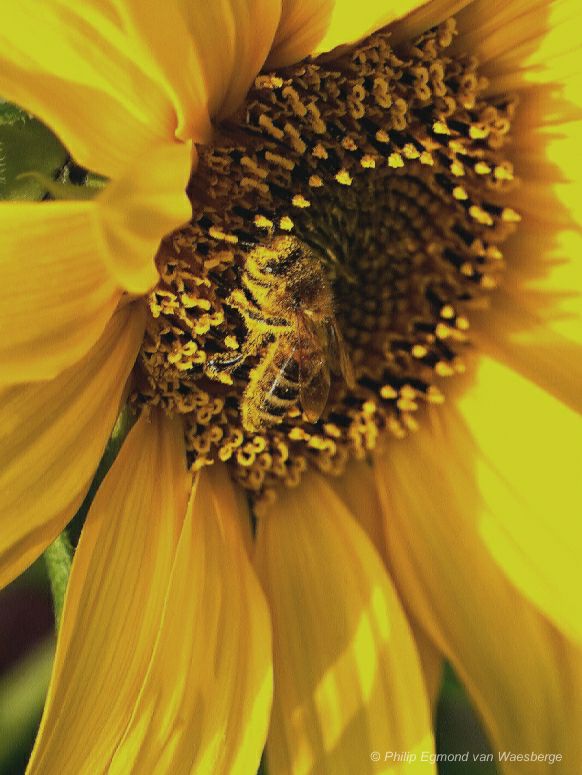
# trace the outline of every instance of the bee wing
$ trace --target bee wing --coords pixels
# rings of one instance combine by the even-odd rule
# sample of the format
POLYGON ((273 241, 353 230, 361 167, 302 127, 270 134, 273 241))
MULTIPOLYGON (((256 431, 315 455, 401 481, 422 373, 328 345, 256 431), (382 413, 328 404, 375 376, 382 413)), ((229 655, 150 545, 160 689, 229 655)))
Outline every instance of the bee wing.
POLYGON ((352 363, 346 347, 345 342, 335 320, 330 318, 327 322, 328 346, 328 355, 331 369, 334 374, 341 374, 350 390, 355 387, 355 377, 352 363))
POLYGON ((327 336, 324 328, 303 315, 298 315, 297 325, 298 337, 298 345, 296 353, 299 370, 299 396, 302 408, 310 422, 315 422, 321 417, 327 402, 331 383, 327 352, 327 336))

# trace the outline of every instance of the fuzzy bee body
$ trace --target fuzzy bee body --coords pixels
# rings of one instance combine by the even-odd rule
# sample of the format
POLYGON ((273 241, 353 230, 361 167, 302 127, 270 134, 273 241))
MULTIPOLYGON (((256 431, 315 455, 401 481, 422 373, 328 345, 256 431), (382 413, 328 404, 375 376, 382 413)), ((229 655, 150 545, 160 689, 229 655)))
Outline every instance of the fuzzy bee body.
POLYGON ((309 421, 316 422, 325 409, 331 382, 331 372, 342 375, 349 385, 353 385, 353 372, 334 314, 332 289, 323 264, 309 247, 293 236, 279 236, 249 251, 241 277, 241 286, 230 294, 226 302, 242 316, 248 335, 238 355, 217 356, 208 367, 217 371, 235 371, 248 357, 259 356, 259 363, 252 369, 243 397, 241 412, 243 425, 249 432, 256 432, 281 422, 287 412, 298 400, 309 421))

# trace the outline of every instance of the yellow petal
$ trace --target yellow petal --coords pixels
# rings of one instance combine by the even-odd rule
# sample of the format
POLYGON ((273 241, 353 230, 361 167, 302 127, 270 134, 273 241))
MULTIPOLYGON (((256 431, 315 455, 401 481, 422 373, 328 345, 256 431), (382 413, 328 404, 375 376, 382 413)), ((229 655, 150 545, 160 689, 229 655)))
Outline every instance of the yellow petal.
POLYGON ((120 293, 103 262, 101 244, 94 225, 94 204, 85 202, 53 202, 49 203, 5 203, 0 206, 0 286, 3 292, 3 300, 0 309, 0 382, 13 383, 50 379, 82 357, 97 340, 115 309, 120 293))
POLYGON ((4 388, 0 394, 0 586, 9 582, 39 555, 72 517, 86 494, 117 416, 126 381, 141 342, 144 324, 142 311, 130 305, 115 315, 98 341, 82 360, 51 381, 4 388))
POLYGON ((176 136, 186 139, 194 135, 199 141, 198 114, 201 105, 213 117, 228 115, 239 107, 255 77, 263 65, 271 46, 280 15, 280 0, 224 0, 208 3, 194 3, 189 0, 171 0, 165 3, 162 18, 157 4, 145 3, 140 0, 127 0, 124 4, 124 13, 130 24, 153 57, 161 77, 166 83, 176 105, 179 121, 176 136))
MULTIPOLYGON (((565 758, 551 767, 552 772, 568 775, 582 758, 581 741, 578 731, 582 709, 580 701, 580 648, 567 643, 547 620, 511 584, 484 545, 481 504, 483 496, 471 470, 472 458, 465 447, 455 454, 450 443, 444 448, 440 443, 449 425, 435 435, 426 423, 413 437, 392 443, 376 463, 379 490, 383 500, 390 557, 399 591, 408 610, 452 663, 468 689, 491 735, 493 750, 523 752, 533 751, 563 753, 565 758), (466 459, 459 463, 463 451, 466 459)), ((550 771, 548 764, 531 765, 531 771, 540 774, 550 771)), ((512 775, 522 775, 523 763, 503 770, 512 775)), ((498 449, 508 442, 509 434, 498 439, 498 449)))
POLYGON ((152 72, 151 53, 123 24, 114 3, 94 0, 78 3, 67 0, 7 0, 0 5, 0 94, 36 115, 56 133, 80 164, 87 168, 113 178, 122 174, 129 158, 142 155, 151 144, 173 141, 177 120, 174 109, 160 82, 152 72))
POLYGON ((578 591, 582 581, 582 533, 580 526, 582 495, 579 484, 579 453, 582 446, 582 417, 512 370, 489 357, 483 356, 478 359, 475 372, 461 391, 445 406, 441 416, 445 433, 434 441, 448 462, 450 477, 470 476, 480 496, 471 506, 483 545, 515 585, 562 629, 582 643, 582 600, 578 591))
MULTIPOLYGON (((273 620, 275 687, 273 713, 267 751, 269 773, 333 773, 402 772, 417 773, 414 762, 397 766, 392 762, 374 763, 369 756, 372 751, 430 751, 433 745, 428 703, 413 638, 392 585, 377 552, 348 510, 322 478, 312 473, 304 478, 299 488, 282 493, 273 511, 261 518, 258 528, 256 563, 270 606, 273 620)), ((427 764, 426 773, 436 771, 427 764)))
POLYGON ((314 52, 318 43, 323 39, 330 22, 334 6, 334 0, 282 0, 281 18, 267 63, 268 68, 276 68, 295 63, 314 52))
POLYGON ((449 15, 450 8, 456 9, 464 4, 462 0, 452 1, 406 0, 391 8, 385 3, 374 0, 363 0, 359 5, 355 14, 353 0, 283 0, 281 18, 271 53, 267 63, 268 67, 280 67, 294 63, 309 55, 330 51, 336 47, 354 43, 388 24, 406 23, 409 13, 415 18, 415 12, 419 13, 420 24, 415 24, 415 35, 449 15))
POLYGON ((154 260, 161 238, 191 218, 191 206, 184 191, 191 173, 193 148, 188 143, 151 146, 145 155, 136 159, 126 168, 124 176, 108 185, 96 201, 102 241, 104 246, 103 257, 113 276, 124 289, 135 294, 144 294, 156 283, 158 276, 154 260))
POLYGON ((52 679, 41 727, 29 767, 28 773, 100 773, 105 771, 129 721, 152 655, 186 508, 190 477, 186 471, 181 423, 155 417, 151 424, 143 418, 134 426, 93 502, 75 555, 65 602, 52 679))
MULTIPOLYGON (((581 408, 577 374, 582 354, 582 272, 578 258, 582 249, 582 168, 577 140, 582 130, 582 109, 564 97, 562 88, 549 85, 522 90, 515 128, 516 138, 515 169, 521 180, 520 186, 511 194, 512 204, 523 216, 517 234, 508 242, 505 251, 508 267, 500 301, 494 299, 490 324, 483 318, 476 330, 485 345, 489 352, 499 357, 575 408, 581 408)), ((575 93, 581 93, 580 82, 575 93)))
POLYGON ((469 52, 478 57, 485 73, 491 77, 491 91, 505 91, 522 88, 533 83, 559 83, 573 72, 580 72, 579 3, 575 0, 510 0, 492 5, 488 0, 476 0, 458 14, 459 34, 455 44, 456 50, 469 52))
POLYGON ((390 27, 390 36, 391 44, 396 47, 410 43, 417 37, 430 28, 455 15, 464 7, 472 2, 472 0, 427 0, 429 1, 416 3, 416 7, 411 9, 410 13, 396 20, 390 27))
POLYGON ((442 683, 445 660, 441 651, 425 632, 420 625, 413 620, 410 622, 417 650, 419 654, 426 691, 428 696, 433 717, 434 718, 436 714, 442 683))
MULTIPOLYGON (((397 3, 386 3, 381 0, 362 0, 358 4, 356 13, 353 0, 334 0, 331 9, 331 13, 324 36, 319 42, 315 49, 316 53, 328 51, 338 46, 353 43, 363 38, 382 27, 396 22, 416 10, 431 6, 430 0, 401 0, 397 3)), ((433 26, 431 21, 428 26, 433 26)))
POLYGON ((130 723, 108 769, 111 774, 172 772, 220 775, 247 775, 257 771, 267 732, 272 692, 271 641, 267 606, 249 561, 238 522, 248 520, 247 509, 242 510, 225 468, 217 466, 199 474, 195 482, 170 581, 156 645, 149 671, 130 723))
POLYGON ((347 508, 363 528, 381 557, 386 564, 387 559, 382 511, 378 496, 372 467, 365 461, 353 461, 347 467, 345 472, 339 477, 330 479, 329 483, 335 492, 342 500, 347 508))
POLYGON ((576 316, 566 313, 560 318, 559 308, 573 302, 573 289, 564 284, 563 296, 531 292, 531 299, 527 298, 528 290, 525 285, 514 290, 506 283, 497 293, 490 309, 473 317, 471 337, 480 352, 486 353, 531 381, 576 411, 582 414, 582 312, 576 316), (546 314, 553 308, 555 317, 546 318, 546 314))
MULTIPOLYGON (((580 389, 582 344, 582 273, 578 259, 582 246, 580 227, 582 223, 582 170, 578 139, 582 129, 580 52, 556 82, 534 83, 549 80, 545 68, 551 57, 532 65, 531 57, 552 38, 559 56, 567 55, 571 40, 554 25, 560 14, 565 24, 580 7, 569 2, 496 5, 494 11, 481 7, 483 42, 467 29, 466 45, 493 46, 487 68, 495 67, 494 53, 500 54, 508 60, 493 78, 492 89, 519 87, 519 104, 512 131, 513 138, 512 159, 521 184, 510 193, 511 204, 523 216, 516 235, 503 246, 508 265, 501 292, 495 296, 490 312, 474 317, 474 337, 481 349, 499 359, 577 410, 582 406, 580 389), (521 40, 527 40, 528 59, 513 58, 521 40)), ((471 13, 478 12, 481 3, 476 3, 471 13)))
MULTIPOLYGON (((335 492, 364 529, 391 574, 389 556, 387 551, 384 518, 372 466, 363 461, 353 461, 348 466, 342 476, 330 479, 329 483, 335 492)), ((433 712, 436 708, 442 678, 443 658, 439 651, 416 624, 410 623, 419 655, 426 688, 433 712)))

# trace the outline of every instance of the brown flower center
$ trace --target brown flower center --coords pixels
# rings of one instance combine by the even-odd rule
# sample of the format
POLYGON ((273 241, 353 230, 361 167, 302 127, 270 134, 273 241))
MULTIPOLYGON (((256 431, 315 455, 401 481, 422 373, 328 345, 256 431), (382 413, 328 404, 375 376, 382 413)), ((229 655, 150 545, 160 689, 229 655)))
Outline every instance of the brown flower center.
POLYGON ((396 54, 383 31, 337 59, 308 61, 258 78, 237 116, 219 126, 213 146, 199 147, 200 161, 189 187, 195 213, 191 225, 165 239, 157 259, 161 280, 149 298, 150 318, 139 360, 135 404, 156 404, 184 416, 188 451, 194 471, 217 460, 230 461, 234 477, 264 505, 280 482, 293 486, 309 463, 324 472, 340 473, 350 456, 362 458, 385 430, 400 438, 416 426, 415 413, 423 403, 443 400, 437 383, 464 368, 458 354, 467 343, 468 311, 494 287, 504 262, 499 246, 520 218, 503 200, 513 181, 512 166, 503 156, 516 101, 506 95, 491 96, 472 56, 447 54, 456 29, 451 19, 396 54))

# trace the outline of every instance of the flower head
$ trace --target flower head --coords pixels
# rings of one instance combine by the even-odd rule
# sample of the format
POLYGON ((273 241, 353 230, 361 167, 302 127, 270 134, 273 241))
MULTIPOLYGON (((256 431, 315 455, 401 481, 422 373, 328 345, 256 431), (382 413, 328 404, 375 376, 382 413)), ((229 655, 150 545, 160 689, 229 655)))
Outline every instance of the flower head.
POLYGON ((66 525, 83 501, 122 404, 138 417, 90 509, 73 564, 49 698, 29 771, 253 772, 265 744, 271 772, 392 771, 369 760, 373 750, 433 751, 431 708, 443 658, 452 662, 472 694, 494 743, 501 749, 564 749, 564 773, 576 758, 581 672, 576 470, 567 442, 580 438, 579 394, 571 388, 580 331, 579 273, 570 261, 578 226, 569 139, 581 119, 569 73, 576 73, 580 47, 566 33, 576 10, 573 2, 508 3, 503 9, 472 2, 363 3, 355 20, 352 3, 253 0, 159 6, 125 0, 7 4, 0 11, 0 93, 40 117, 65 143, 75 163, 108 179, 93 200, 3 204, 0 208, 2 403, 0 578, 5 584, 26 567, 66 525))

